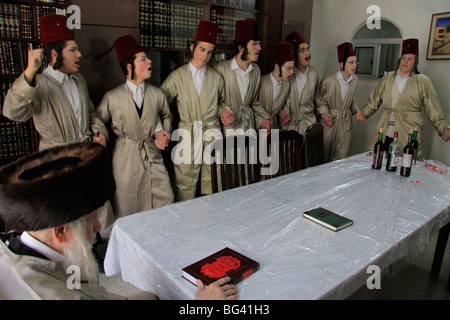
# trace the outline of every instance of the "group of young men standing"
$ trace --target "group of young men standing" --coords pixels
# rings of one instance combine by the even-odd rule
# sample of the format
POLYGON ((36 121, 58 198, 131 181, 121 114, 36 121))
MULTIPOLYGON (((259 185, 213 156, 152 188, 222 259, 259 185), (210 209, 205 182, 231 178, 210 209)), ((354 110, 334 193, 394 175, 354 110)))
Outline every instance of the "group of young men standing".
MULTIPOLYGON (((352 115, 362 122, 380 106, 380 87, 374 91, 367 106, 361 112, 354 97, 358 82, 356 75, 357 59, 352 43, 346 42, 337 47, 340 70, 325 77, 320 81, 317 70, 310 65, 311 55, 309 45, 296 30, 276 44, 274 58, 275 63, 272 72, 262 76, 257 62, 261 52, 260 37, 255 19, 238 20, 235 27, 235 57, 211 67, 209 63, 215 48, 218 24, 200 19, 194 42, 190 47, 191 55, 189 63, 171 72, 159 88, 146 83, 152 74, 151 61, 133 37, 128 35, 118 38, 114 43, 118 62, 126 78, 125 83, 106 93, 97 109, 91 104, 84 79, 78 71, 81 56, 71 30, 67 28, 64 16, 53 15, 42 19, 41 27, 45 49, 30 50, 27 70, 17 79, 6 98, 3 112, 10 120, 23 121, 32 117, 41 137, 40 150, 57 145, 90 139, 106 146, 108 138, 107 124, 117 137, 112 154, 113 171, 117 186, 112 202, 115 218, 162 206, 180 200, 193 199, 199 187, 202 195, 211 193, 211 167, 203 162, 194 161, 211 142, 202 137, 202 143, 194 143, 194 138, 207 132, 216 132, 219 136, 241 129, 244 134, 250 129, 259 130, 284 129, 298 131, 302 136, 311 124, 321 122, 324 128, 324 150, 325 162, 348 157, 352 136, 352 115), (170 144, 172 129, 172 116, 169 106, 175 99, 180 117, 179 129, 183 129, 190 133, 191 141, 180 141, 172 154, 190 152, 191 162, 174 163, 175 180, 173 189, 161 153, 170 144), (43 53, 51 64, 41 74, 36 74, 42 63, 43 53)), ((424 94, 432 93, 424 107, 437 115, 433 117, 440 134, 445 133, 444 140, 448 133, 434 90, 429 89, 424 94)), ((402 51, 402 56, 417 51, 417 44, 402 51)))

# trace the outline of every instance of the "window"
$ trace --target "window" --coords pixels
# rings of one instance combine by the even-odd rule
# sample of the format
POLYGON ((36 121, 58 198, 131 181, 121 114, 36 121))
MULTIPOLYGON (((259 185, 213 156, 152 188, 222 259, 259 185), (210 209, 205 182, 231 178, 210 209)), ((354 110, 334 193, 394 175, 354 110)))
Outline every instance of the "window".
POLYGON ((368 29, 365 22, 359 27, 354 36, 352 41, 359 63, 356 73, 359 77, 366 78, 381 78, 386 73, 395 69, 397 60, 400 58, 401 52, 402 37, 398 28, 392 23, 385 19, 381 19, 381 29, 368 29))

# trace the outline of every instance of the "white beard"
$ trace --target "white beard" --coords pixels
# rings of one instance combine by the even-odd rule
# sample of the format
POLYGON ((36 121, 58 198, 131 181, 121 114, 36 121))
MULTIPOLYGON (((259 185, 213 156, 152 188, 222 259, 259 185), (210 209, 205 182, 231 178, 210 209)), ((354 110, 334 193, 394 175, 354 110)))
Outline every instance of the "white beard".
POLYGON ((85 221, 79 222, 82 218, 68 224, 73 231, 73 240, 62 250, 65 258, 62 262, 65 271, 70 266, 77 265, 80 269, 81 281, 87 281, 90 283, 98 281, 98 264, 92 251, 92 243, 88 243, 85 236, 86 232, 85 221))

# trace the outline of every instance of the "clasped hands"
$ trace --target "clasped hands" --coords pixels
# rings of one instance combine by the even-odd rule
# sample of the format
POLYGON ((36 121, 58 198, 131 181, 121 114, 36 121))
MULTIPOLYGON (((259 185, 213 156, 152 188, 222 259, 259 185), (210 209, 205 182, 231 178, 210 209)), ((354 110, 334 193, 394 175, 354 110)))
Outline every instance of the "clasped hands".
POLYGON ((155 131, 154 137, 155 135, 155 144, 160 150, 164 150, 169 144, 170 140, 171 137, 169 133, 168 133, 164 130, 160 130, 156 132, 155 131))

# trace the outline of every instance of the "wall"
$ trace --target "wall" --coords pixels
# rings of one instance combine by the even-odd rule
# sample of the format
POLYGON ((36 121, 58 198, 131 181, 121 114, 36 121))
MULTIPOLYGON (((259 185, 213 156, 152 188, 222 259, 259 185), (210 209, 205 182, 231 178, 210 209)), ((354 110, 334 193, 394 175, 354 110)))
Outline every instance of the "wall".
MULTIPOLYGON (((314 0, 313 5, 310 47, 312 51, 312 63, 318 70, 321 77, 338 70, 336 46, 343 42, 351 40, 355 32, 372 14, 365 13, 369 5, 378 5, 381 10, 381 16, 393 22, 400 30, 404 39, 419 38, 419 71, 430 77, 439 96, 446 121, 450 124, 450 67, 450 60, 426 60, 427 49, 432 13, 450 12, 450 2, 446 0, 400 0, 396 1, 388 0, 314 0)), ((436 132, 427 119, 424 128, 422 147, 424 158, 438 160, 450 166, 450 142, 444 142, 436 132)), ((367 150, 369 141, 381 115, 383 107, 364 124, 353 121, 353 139, 351 153, 356 154, 367 150)), ((356 99, 360 107, 364 106, 370 93, 378 81, 372 80, 360 79, 356 95, 356 99)), ((286 0, 286 3, 293 2, 298 3, 298 11, 302 10, 302 0, 286 0)), ((293 16, 292 10, 288 15, 293 16)))

